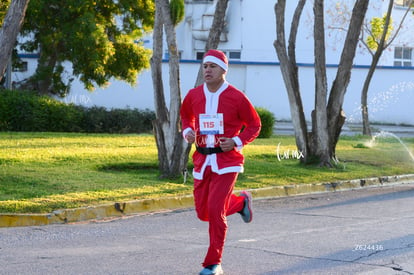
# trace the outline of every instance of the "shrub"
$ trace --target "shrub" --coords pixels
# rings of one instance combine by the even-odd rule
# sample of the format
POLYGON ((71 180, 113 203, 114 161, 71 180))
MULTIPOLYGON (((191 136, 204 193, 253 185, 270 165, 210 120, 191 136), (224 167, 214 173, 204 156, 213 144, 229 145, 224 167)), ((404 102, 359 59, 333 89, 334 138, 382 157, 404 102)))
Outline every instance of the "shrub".
POLYGON ((155 118, 155 113, 149 110, 127 109, 114 109, 108 110, 103 107, 98 107, 84 108, 84 114, 83 128, 85 132, 96 133, 135 133, 150 132, 152 129, 152 122, 155 118))
POLYGON ((256 111, 257 111, 260 117, 262 125, 261 131, 258 137, 261 138, 269 138, 272 136, 275 122, 275 117, 273 113, 266 109, 261 107, 256 107, 256 111))
POLYGON ((71 132, 79 130, 78 126, 82 118, 82 114, 78 112, 77 108, 73 105, 68 105, 46 96, 39 96, 32 92, 22 91, 14 91, 0 90, 0 130, 5 131, 36 131, 71 132))
POLYGON ((154 112, 147 110, 141 111, 137 109, 114 109, 108 110, 103 107, 93 107, 89 108, 72 104, 66 104, 62 102, 51 98, 47 96, 39 96, 32 92, 0 90, 0 131, 37 131, 60 132, 77 132, 100 133, 137 133, 148 132, 152 130, 152 120, 156 118, 154 112))

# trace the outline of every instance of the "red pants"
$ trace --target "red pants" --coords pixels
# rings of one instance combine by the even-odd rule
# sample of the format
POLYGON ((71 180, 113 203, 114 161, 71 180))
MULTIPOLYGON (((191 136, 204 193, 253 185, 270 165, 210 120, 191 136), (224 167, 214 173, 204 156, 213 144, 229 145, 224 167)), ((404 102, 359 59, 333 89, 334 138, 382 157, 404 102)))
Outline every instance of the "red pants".
POLYGON ((220 264, 221 262, 224 245, 228 226, 226 217, 242 210, 245 198, 242 196, 237 196, 233 194, 234 185, 235 185, 238 173, 230 173, 219 175, 211 171, 211 167, 207 166, 202 180, 194 179, 194 198, 197 215, 200 220, 209 222, 209 232, 210 242, 208 251, 203 264, 204 267, 214 264, 220 264))

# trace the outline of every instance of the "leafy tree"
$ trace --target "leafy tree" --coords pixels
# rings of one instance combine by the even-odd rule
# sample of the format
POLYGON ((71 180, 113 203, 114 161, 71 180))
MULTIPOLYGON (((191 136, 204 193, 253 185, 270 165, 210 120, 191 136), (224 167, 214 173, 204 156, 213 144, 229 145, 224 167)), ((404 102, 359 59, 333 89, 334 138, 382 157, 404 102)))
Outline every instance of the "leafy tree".
POLYGON ((325 53, 324 18, 324 0, 314 0, 314 45, 315 67, 315 108, 312 114, 312 133, 307 133, 307 124, 304 113, 299 84, 295 50, 297 33, 299 22, 306 0, 299 0, 291 22, 290 33, 287 46, 285 32, 285 10, 286 0, 278 0, 275 6, 276 24, 277 37, 274 43, 275 49, 280 61, 281 70, 287 91, 290 105, 292 120, 295 130, 295 135, 297 147, 303 154, 302 162, 307 162, 313 159, 318 159, 320 166, 332 166, 331 160, 336 159, 335 150, 345 118, 342 107, 346 90, 350 80, 352 65, 358 43, 358 39, 368 5, 369 0, 359 0, 355 1, 347 34, 339 63, 338 70, 329 94, 327 88, 325 53))
POLYGON ((8 5, 9 1, 4 1, 0 2, 1 3, 0 10, 1 11, 0 16, 1 23, 0 34, 0 82, 2 79, 5 71, 9 60, 16 42, 16 39, 21 28, 28 4, 30 0, 14 0, 8 5), (7 13, 4 12, 8 6, 7 13))
MULTIPOLYGON (((374 51, 378 50, 378 47, 380 43, 382 36, 385 35, 385 40, 388 40, 392 31, 393 28, 392 23, 392 18, 390 18, 390 14, 387 12, 382 18, 378 17, 373 17, 370 22, 370 35, 367 37, 366 42, 367 48, 374 51)), ((392 10, 392 5, 393 1, 389 1, 390 5, 392 10)))
POLYGON ((103 0, 99 1, 91 0, 69 0, 65 1, 55 0, 32 0, 29 6, 22 34, 27 38, 22 48, 30 52, 39 51, 40 55, 37 69, 34 75, 24 84, 25 88, 31 88, 44 93, 50 93, 64 96, 68 93, 72 79, 64 79, 65 74, 78 76, 88 90, 92 90, 95 85, 100 86, 107 85, 111 77, 135 84, 138 73, 149 66, 150 50, 146 49, 139 40, 145 33, 151 29, 153 23, 154 5, 152 0, 103 0), (65 72, 64 61, 71 61, 72 67, 70 72, 65 72))
POLYGON ((170 0, 169 7, 170 5, 170 12, 172 23, 175 27, 176 26, 184 19, 185 9, 185 5, 183 0, 170 0))
POLYGON ((1 1, 0 2, 0 27, 3 23, 3 20, 6 14, 11 0, 3 0, 1 1))
POLYGON ((380 58, 385 49, 391 44, 398 34, 414 0, 407 1, 407 9, 396 30, 393 34, 392 32, 393 28, 391 15, 395 1, 390 0, 386 14, 381 18, 375 17, 371 19, 370 26, 366 30, 369 34, 366 40, 361 39, 364 45, 365 45, 372 57, 371 64, 361 92, 361 110, 363 126, 363 134, 370 136, 372 135, 370 126, 368 108, 368 92, 371 81, 380 58))
MULTIPOLYGON (((375 17, 370 20, 369 23, 364 23, 359 40, 365 47, 372 58, 370 66, 361 91, 361 109, 363 129, 362 133, 365 135, 371 136, 371 131, 370 126, 367 100, 369 87, 373 76, 380 58, 385 49, 389 47, 397 36, 413 4, 413 0, 396 1, 390 0, 388 3, 388 8, 386 13, 381 17, 375 17), (399 23, 395 24, 396 28, 394 28, 391 16, 394 5, 397 1, 400 7, 406 7, 406 10, 399 23)), ((334 11, 328 10, 328 13, 336 26, 327 26, 335 32, 329 35, 337 34, 347 30, 346 24, 350 21, 350 13, 347 5, 343 2, 337 2, 333 5, 335 6, 334 11)))

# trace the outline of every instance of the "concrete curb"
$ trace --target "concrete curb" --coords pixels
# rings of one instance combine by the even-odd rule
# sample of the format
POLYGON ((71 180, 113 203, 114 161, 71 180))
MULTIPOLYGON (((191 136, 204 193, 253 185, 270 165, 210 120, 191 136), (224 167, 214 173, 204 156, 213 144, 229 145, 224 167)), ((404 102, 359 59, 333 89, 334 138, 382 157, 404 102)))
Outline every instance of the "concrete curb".
MULTIPOLYGON (((119 217, 142 213, 147 213, 164 210, 188 208, 193 207, 193 197, 192 195, 177 197, 170 197, 158 199, 150 199, 119 202, 95 206, 70 209, 58 210, 45 214, 0 214, 0 227, 35 226, 54 224, 61 224, 92 220, 100 220, 106 218, 110 218, 119 217)), ((402 184, 414 181, 414 174, 389 176, 340 181, 327 183, 309 184, 300 184, 280 186, 249 190, 255 199, 260 199, 276 197, 281 197, 301 195, 315 193, 332 192, 372 187, 393 185, 394 184, 402 184)))

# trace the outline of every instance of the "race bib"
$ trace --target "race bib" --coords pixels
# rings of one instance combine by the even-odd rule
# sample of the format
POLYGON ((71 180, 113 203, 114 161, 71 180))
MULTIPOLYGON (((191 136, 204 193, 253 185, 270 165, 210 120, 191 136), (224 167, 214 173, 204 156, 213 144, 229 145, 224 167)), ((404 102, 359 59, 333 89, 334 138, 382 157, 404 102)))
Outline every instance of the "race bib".
POLYGON ((200 134, 205 135, 225 134, 224 133, 223 113, 219 113, 217 114, 200 114, 199 117, 200 130, 200 134))

